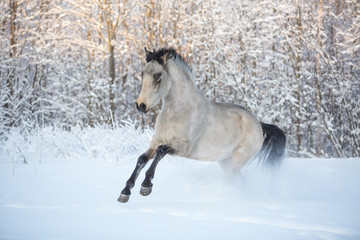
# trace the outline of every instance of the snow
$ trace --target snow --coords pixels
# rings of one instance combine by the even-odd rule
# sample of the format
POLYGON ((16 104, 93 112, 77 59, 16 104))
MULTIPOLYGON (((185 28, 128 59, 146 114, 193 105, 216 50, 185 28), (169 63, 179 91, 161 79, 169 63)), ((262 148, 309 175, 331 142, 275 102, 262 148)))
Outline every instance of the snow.
POLYGON ((305 159, 287 158, 279 170, 259 167, 254 163, 245 167, 234 182, 225 177, 221 169, 217 164, 200 162, 177 157, 167 156, 160 162, 155 175, 153 193, 145 198, 138 193, 145 171, 141 173, 128 203, 120 204, 116 200, 135 166, 137 158, 144 150, 151 134, 150 129, 144 133, 129 126, 125 129, 119 128, 114 130, 97 128, 67 132, 45 129, 23 140, 15 133, 0 147, 0 239, 34 239, 38 240, 93 239, 208 239, 360 239, 360 158, 344 159, 305 159), (96 140, 96 136, 101 136, 102 141, 96 140), (25 157, 28 164, 21 163, 25 157), (117 145, 122 154, 115 150, 117 145))

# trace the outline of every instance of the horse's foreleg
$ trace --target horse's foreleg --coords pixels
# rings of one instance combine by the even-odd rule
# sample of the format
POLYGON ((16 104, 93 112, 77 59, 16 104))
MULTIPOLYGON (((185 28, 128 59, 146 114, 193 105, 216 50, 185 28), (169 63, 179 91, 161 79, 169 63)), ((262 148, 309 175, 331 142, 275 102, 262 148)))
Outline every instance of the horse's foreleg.
POLYGON ((142 184, 142 186, 140 192, 141 195, 146 196, 150 194, 151 193, 153 184, 151 182, 152 178, 153 179, 157 165, 162 158, 167 154, 172 152, 173 150, 172 148, 166 145, 162 145, 157 148, 154 160, 149 168, 146 173, 146 176, 142 184))
POLYGON ((126 183, 126 185, 124 189, 122 190, 121 194, 118 199, 119 202, 125 203, 128 201, 131 194, 131 189, 134 187, 135 183, 136 180, 140 172, 145 166, 146 164, 152 156, 151 152, 154 152, 149 150, 147 152, 141 155, 138 159, 137 164, 132 174, 126 183))

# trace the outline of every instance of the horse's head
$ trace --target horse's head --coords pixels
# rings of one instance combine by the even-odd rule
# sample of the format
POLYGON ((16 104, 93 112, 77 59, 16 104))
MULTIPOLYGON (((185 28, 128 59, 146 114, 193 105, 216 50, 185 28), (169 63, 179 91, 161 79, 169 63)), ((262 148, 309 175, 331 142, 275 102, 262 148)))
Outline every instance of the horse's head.
POLYGON ((142 86, 141 91, 136 103, 136 106, 139 111, 145 113, 151 108, 158 104, 161 98, 165 97, 168 93, 171 86, 167 64, 169 59, 171 55, 171 50, 167 49, 162 49, 156 52, 148 51, 145 47, 146 55, 146 60, 147 64, 142 72, 142 86))

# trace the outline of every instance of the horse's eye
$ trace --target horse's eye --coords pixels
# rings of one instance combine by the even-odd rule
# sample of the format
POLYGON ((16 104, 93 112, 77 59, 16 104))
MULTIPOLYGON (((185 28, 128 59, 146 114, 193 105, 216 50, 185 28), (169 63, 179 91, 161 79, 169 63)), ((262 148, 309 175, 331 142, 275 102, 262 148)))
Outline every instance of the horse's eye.
POLYGON ((161 78, 162 73, 155 73, 154 76, 155 81, 159 82, 160 80, 160 76, 161 78))

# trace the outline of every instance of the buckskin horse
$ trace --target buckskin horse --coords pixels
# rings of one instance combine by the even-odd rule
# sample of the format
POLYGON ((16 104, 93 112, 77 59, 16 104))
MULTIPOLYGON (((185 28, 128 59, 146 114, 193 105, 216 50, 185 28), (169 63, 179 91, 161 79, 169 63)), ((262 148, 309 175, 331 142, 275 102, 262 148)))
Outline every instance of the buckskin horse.
POLYGON ((191 69, 179 54, 172 48, 164 48, 151 52, 145 48, 147 64, 142 72, 142 88, 136 103, 137 109, 143 113, 147 112, 162 100, 162 109, 156 120, 154 134, 148 150, 139 157, 135 168, 125 187, 117 201, 124 203, 128 201, 138 175, 150 159, 154 159, 147 172, 141 187, 140 193, 145 196, 151 193, 153 184, 151 183, 158 163, 167 154, 203 161, 217 161, 230 176, 235 176, 243 166, 255 157, 270 165, 279 165, 284 155, 286 143, 286 137, 283 131, 275 125, 260 123, 252 113, 242 107, 233 104, 213 102, 208 100, 202 92, 196 87, 191 69))

